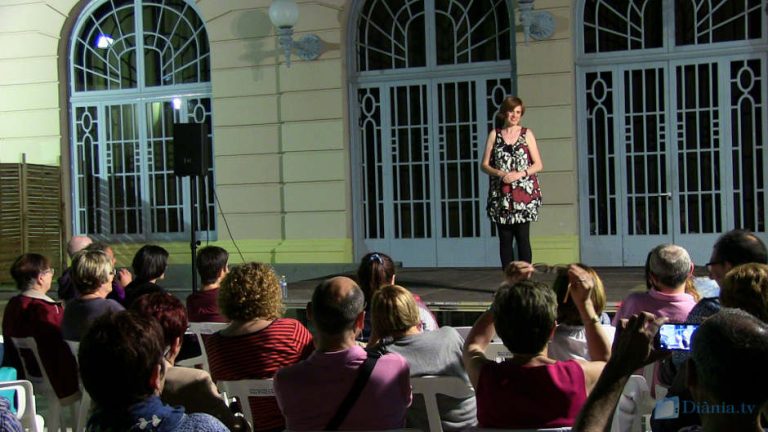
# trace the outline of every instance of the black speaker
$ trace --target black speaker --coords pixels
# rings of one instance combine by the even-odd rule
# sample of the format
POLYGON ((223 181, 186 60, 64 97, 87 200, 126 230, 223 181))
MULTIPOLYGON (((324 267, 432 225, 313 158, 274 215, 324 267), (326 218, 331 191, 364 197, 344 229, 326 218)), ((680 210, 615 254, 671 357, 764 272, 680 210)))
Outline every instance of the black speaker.
POLYGON ((207 175, 210 164, 210 155, 211 151, 210 147, 208 126, 204 123, 175 123, 173 134, 174 158, 174 174, 177 176, 203 176, 207 175))

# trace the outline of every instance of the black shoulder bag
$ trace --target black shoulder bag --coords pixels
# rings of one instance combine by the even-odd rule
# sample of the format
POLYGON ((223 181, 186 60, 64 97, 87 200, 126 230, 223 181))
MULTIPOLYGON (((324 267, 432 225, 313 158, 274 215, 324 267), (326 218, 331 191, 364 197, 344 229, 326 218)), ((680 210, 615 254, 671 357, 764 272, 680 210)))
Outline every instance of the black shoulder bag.
POLYGON ((377 361, 381 357, 381 353, 367 350, 367 358, 361 365, 355 381, 349 392, 343 400, 334 416, 327 425, 324 430, 331 431, 339 430, 338 429, 359 397, 368 381, 377 361))

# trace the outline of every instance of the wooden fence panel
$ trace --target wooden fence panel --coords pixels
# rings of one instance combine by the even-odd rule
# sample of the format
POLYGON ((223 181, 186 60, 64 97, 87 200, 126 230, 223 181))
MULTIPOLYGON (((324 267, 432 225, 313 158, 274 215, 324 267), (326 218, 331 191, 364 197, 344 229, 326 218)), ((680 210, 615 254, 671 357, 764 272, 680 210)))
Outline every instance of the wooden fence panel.
POLYGON ((23 164, 0 164, 0 283, 12 282, 9 272, 13 260, 20 254, 30 252, 39 253, 49 257, 59 272, 63 261, 62 219, 60 167, 21 163, 23 164))

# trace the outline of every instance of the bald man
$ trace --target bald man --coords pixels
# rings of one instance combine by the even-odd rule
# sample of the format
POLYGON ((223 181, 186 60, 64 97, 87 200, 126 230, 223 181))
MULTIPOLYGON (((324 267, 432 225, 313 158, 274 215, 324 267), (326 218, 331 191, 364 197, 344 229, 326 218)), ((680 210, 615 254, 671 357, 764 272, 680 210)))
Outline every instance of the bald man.
MULTIPOLYGON (((57 280, 58 286, 57 292, 59 300, 66 301, 74 298, 77 294, 76 290, 70 276, 70 268, 67 268, 57 280)), ((93 242, 92 239, 86 236, 73 236, 69 241, 67 245, 67 253, 70 259, 79 251, 89 246, 93 242)))
POLYGON ((320 430, 373 430, 398 429, 404 426, 406 411, 411 402, 411 394, 408 365, 404 358, 393 353, 378 356, 367 351, 356 344, 355 338, 362 330, 364 323, 364 294, 353 280, 345 277, 336 277, 324 281, 317 286, 307 307, 308 317, 316 331, 314 338, 316 350, 309 358, 297 364, 282 369, 277 372, 274 385, 277 401, 286 420, 286 428, 295 431, 320 430), (361 373, 361 365, 363 369, 372 367, 370 376, 351 405, 354 409, 340 410, 343 401, 348 398, 356 379, 361 373))

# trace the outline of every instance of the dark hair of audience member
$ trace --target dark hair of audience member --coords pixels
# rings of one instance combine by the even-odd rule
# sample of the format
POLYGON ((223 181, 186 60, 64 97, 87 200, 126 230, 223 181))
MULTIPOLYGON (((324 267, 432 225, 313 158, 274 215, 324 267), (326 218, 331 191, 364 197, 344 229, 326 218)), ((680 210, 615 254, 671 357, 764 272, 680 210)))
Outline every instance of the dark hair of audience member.
POLYGON ((203 285, 209 285, 215 282, 218 278, 221 271, 226 268, 229 256, 228 252, 223 248, 216 246, 206 246, 199 250, 196 259, 197 271, 200 276, 203 285))
POLYGON ((555 292, 546 284, 529 280, 523 280, 512 285, 505 283, 500 286, 495 295, 491 310, 496 331, 506 347, 514 354, 537 354, 541 352, 548 342, 555 324, 557 311, 556 296, 555 292))
POLYGON ((128 310, 115 313, 108 313, 97 318, 91 325, 81 340, 78 353, 80 375, 84 386, 96 405, 107 411, 122 413, 127 407, 148 397, 155 391, 151 384, 151 378, 159 366, 163 368, 163 332, 157 320, 128 310))
POLYGON ((109 257, 103 251, 86 248, 75 253, 72 260, 71 271, 71 277, 80 295, 90 294, 97 291, 101 286, 109 281, 109 277, 113 269, 112 263, 109 257))
MULTIPOLYGON (((560 270, 557 274, 555 279, 552 284, 552 289, 555 291, 557 299, 557 323, 577 326, 583 325, 579 312, 572 299, 565 300, 566 295, 569 283, 567 270, 560 270)), ((606 295, 604 286, 601 279, 593 268, 581 263, 574 264, 585 270, 591 276, 595 283, 594 287, 589 294, 592 301, 595 312, 598 316, 602 314, 606 303, 606 295)))
POLYGON ((160 278, 165 273, 169 254, 164 248, 154 245, 145 245, 138 250, 135 255, 132 262, 132 267, 135 273, 134 282, 146 282, 160 278))
POLYGON ((169 293, 161 292, 156 292, 139 297, 131 306, 130 309, 143 316, 151 317, 155 319, 160 323, 164 336, 164 342, 166 347, 171 346, 174 340, 183 336, 188 328, 188 320, 185 307, 182 302, 173 295, 169 293))
POLYGON ((364 293, 364 297, 366 304, 370 305, 373 294, 382 286, 392 284, 392 279, 395 274, 395 266, 393 261, 388 255, 377 252, 364 255, 360 262, 357 272, 357 282, 364 293))
POLYGON ((360 288, 355 285, 355 289, 349 291, 346 297, 338 299, 335 292, 332 288, 333 283, 332 279, 321 282, 314 290, 311 301, 311 307, 313 322, 318 330, 329 335, 339 335, 348 330, 353 330, 355 322, 359 314, 363 311, 365 304, 364 294, 360 288))
POLYGON ((740 406, 750 404, 760 407, 768 400, 768 388, 763 384, 768 382, 768 370, 765 366, 768 362, 768 325, 743 310, 724 307, 721 311, 706 319, 693 335, 691 357, 698 384, 707 389, 718 402, 740 406))
POLYGON ((218 303, 221 313, 231 321, 249 321, 259 318, 265 320, 274 320, 281 317, 284 312, 284 306, 282 300, 282 293, 277 276, 270 265, 256 262, 250 262, 238 266, 232 269, 223 280, 218 295, 218 303))
POLYGON ((111 247, 108 243, 100 241, 95 241, 90 244, 83 249, 85 249, 93 251, 100 251, 106 253, 111 247))
POLYGON ((752 262, 768 264, 768 254, 765 243, 751 232, 737 229, 728 232, 719 237, 713 247, 717 260, 730 263, 733 266, 752 262))
POLYGON ((720 299, 723 306, 731 308, 737 308, 746 311, 764 322, 768 323, 768 264, 750 263, 740 265, 730 270, 725 276, 722 282, 723 284, 720 294, 720 299))
POLYGON ((46 257, 42 255, 34 253, 27 253, 16 258, 11 267, 10 272, 12 277, 16 283, 17 288, 22 291, 26 290, 33 285, 33 281, 44 271, 51 269, 51 261, 46 257))

